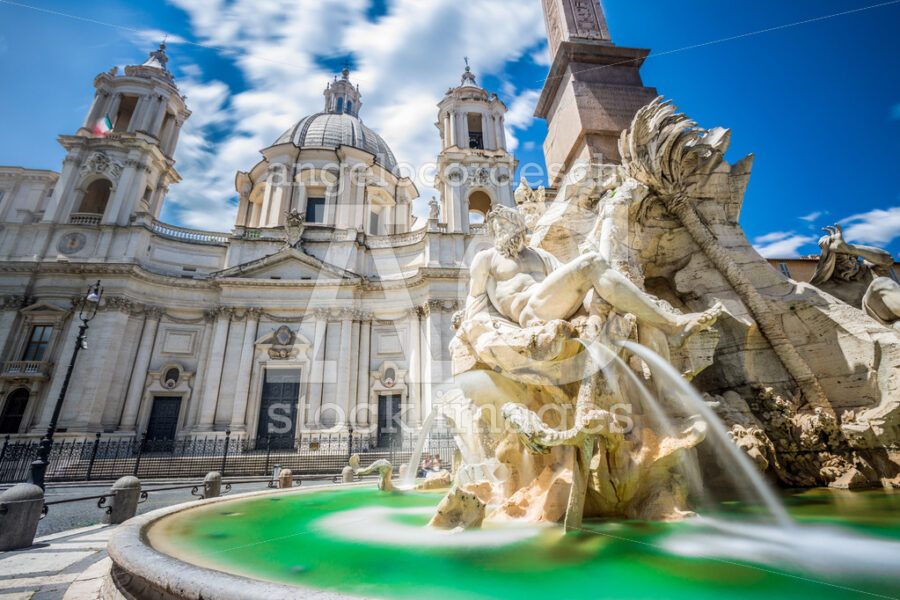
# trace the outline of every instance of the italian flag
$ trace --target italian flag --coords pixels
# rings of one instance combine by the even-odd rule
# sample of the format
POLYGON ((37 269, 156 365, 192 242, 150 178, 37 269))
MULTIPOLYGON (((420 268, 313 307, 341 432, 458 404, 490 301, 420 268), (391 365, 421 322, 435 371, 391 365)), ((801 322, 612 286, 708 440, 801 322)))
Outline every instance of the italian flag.
POLYGON ((105 136, 111 131, 112 127, 109 117, 105 115, 105 117, 99 120, 95 123, 93 131, 95 135, 101 136, 105 136))

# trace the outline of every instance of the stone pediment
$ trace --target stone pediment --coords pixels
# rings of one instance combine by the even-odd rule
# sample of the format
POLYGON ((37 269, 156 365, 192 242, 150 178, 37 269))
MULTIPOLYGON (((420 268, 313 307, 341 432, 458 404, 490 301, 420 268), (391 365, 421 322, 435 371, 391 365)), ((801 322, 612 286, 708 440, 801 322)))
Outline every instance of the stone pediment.
POLYGON ((299 250, 292 248, 285 248, 274 254, 211 274, 214 279, 254 279, 267 280, 276 279, 292 281, 355 280, 360 279, 357 274, 324 262, 299 250))
POLYGON ((20 310, 20 312, 24 314, 50 314, 56 316, 62 316, 71 312, 54 304, 44 301, 38 301, 20 310))

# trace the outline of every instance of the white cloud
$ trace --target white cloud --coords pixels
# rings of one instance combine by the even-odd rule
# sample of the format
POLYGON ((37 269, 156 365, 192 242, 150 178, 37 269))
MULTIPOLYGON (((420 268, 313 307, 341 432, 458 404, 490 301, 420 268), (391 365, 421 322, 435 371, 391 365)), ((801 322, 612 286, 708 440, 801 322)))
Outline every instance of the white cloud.
POLYGON ((534 120, 534 111, 538 100, 540 96, 540 90, 530 89, 524 91, 513 98, 513 99, 508 105, 508 111, 505 117, 507 145, 509 151, 514 152, 518 147, 519 142, 513 130, 525 130, 529 128, 534 120))
POLYGON ((174 44, 185 43, 187 40, 180 36, 156 29, 149 29, 133 32, 133 40, 142 47, 154 47, 163 41, 167 44, 174 44))
MULTIPOLYGON (((232 203, 235 170, 249 170, 260 158, 258 153, 303 116, 322 110, 324 85, 334 75, 317 64, 316 57, 353 55, 355 66, 350 78, 361 86, 362 98, 361 118, 384 137, 400 162, 418 165, 434 161, 440 149, 440 136, 434 125, 438 103, 449 86, 457 85, 463 68, 462 56, 469 56, 473 71, 479 76, 502 73, 505 65, 534 50, 546 37, 540 3, 505 0, 481 0, 475 12, 471 4, 452 0, 392 0, 386 13, 372 23, 365 18, 370 0, 305 0, 289 3, 275 0, 169 0, 188 14, 194 38, 200 43, 228 49, 224 54, 239 68, 249 88, 222 100, 223 83, 203 80, 194 67, 187 68, 188 80, 179 79, 193 113, 186 125, 176 156, 183 182, 170 189, 172 218, 191 226, 225 230, 231 228, 236 210, 232 203), (211 126, 229 131, 223 140, 210 141, 211 126)), ((506 120, 512 129, 530 125, 537 90, 526 90, 507 103, 511 110, 506 120)), ((432 190, 422 180, 416 182, 422 198, 416 205, 418 214, 424 213, 432 190)), ((170 49, 170 67, 178 64, 178 49, 170 49)))
POLYGON ((855 242, 879 244, 887 244, 900 236, 900 206, 896 206, 885 209, 876 209, 849 217, 840 221, 844 229, 844 239, 851 242, 855 242))
POLYGON ((813 236, 798 234, 792 231, 788 232, 774 232, 754 238, 753 243, 754 248, 765 258, 792 258, 800 256, 798 250, 802 246, 815 242, 817 238, 813 236))
POLYGON ((543 44, 542 46, 530 54, 532 61, 536 64, 542 66, 551 66, 551 59, 549 51, 549 48, 547 44, 543 44))
POLYGON ((815 221, 824 214, 828 214, 827 211, 823 212, 824 211, 816 211, 807 215, 798 217, 800 219, 811 223, 815 221))

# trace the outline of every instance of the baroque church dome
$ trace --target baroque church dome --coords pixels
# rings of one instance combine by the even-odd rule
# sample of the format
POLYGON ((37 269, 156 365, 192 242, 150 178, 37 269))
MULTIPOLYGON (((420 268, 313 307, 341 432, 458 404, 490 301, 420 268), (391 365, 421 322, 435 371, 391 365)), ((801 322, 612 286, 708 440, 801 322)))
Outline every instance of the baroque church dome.
POLYGON ((303 118, 279 137, 274 144, 292 143, 299 147, 336 147, 344 145, 364 150, 375 155, 375 162, 392 172, 396 167, 396 160, 392 151, 383 138, 360 121, 358 117, 347 112, 321 112, 303 118))
POLYGON ((381 136, 363 124, 358 117, 361 101, 361 95, 358 86, 351 83, 349 79, 349 69, 345 67, 339 79, 336 75, 334 81, 329 83, 324 91, 325 101, 324 111, 303 118, 279 137, 275 144, 292 143, 298 147, 337 147, 344 145, 364 150, 374 155, 376 163, 392 172, 396 169, 396 160, 390 148, 381 136))

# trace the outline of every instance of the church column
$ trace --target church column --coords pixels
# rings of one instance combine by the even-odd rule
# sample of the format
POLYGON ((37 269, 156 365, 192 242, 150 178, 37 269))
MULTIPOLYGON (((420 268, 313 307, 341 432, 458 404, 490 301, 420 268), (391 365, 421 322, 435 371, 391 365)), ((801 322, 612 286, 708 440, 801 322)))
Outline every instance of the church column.
POLYGON ((438 300, 432 300, 425 304, 426 313, 424 337, 425 349, 422 353, 424 362, 424 373, 422 388, 422 399, 421 403, 422 408, 421 419, 423 420, 431 410, 435 394, 443 380, 442 365, 441 361, 442 355, 442 336, 441 332, 442 302, 438 300))
POLYGON ((218 397, 231 311, 225 307, 219 307, 212 312, 216 315, 212 338, 210 342, 208 358, 205 366, 206 374, 196 431, 209 431, 213 429, 213 425, 218 397))
MULTIPOLYGON (((18 311, 21 305, 21 299, 13 297, 5 299, 0 309, 0 338, 0 353, 6 349, 6 345, 12 332, 12 328, 18 315, 18 311)), ((62 341, 62 335, 58 335, 57 338, 62 341)), ((16 358, 14 357, 6 357, 9 358, 16 358)))
MULTIPOLYGON (((40 410, 40 418, 36 421, 36 425, 32 428, 32 432, 46 431, 50 421, 55 405, 60 393, 65 372, 73 350, 80 324, 76 308, 70 316, 59 335, 56 342, 61 349, 56 362, 53 366, 50 374, 49 389, 45 395, 40 410)), ((76 368, 85 361, 84 357, 86 353, 82 352, 80 363, 76 361, 76 368)), ((71 395, 67 394, 69 398, 68 402, 74 402, 71 395)))
POLYGON ((159 139, 159 130, 166 112, 166 98, 161 94, 157 94, 155 97, 157 101, 156 109, 153 111, 151 119, 146 129, 147 133, 159 139))
POLYGON ((325 198, 324 221, 327 224, 331 224, 336 226, 337 216, 337 205, 339 201, 339 179, 334 182, 330 183, 326 186, 325 198))
POLYGON ((372 415, 371 411, 372 407, 368 406, 369 400, 369 373, 370 357, 371 315, 364 315, 360 325, 357 381, 356 395, 358 404, 363 404, 367 405, 367 410, 363 411, 357 409, 355 413, 359 421, 356 425, 361 427, 368 425, 372 415))
POLYGON ((421 336, 420 307, 413 307, 409 312, 409 329, 408 358, 409 369, 408 380, 408 401, 413 408, 407 421, 407 425, 420 426, 422 419, 421 384, 421 336))
POLYGON ((139 167, 137 166, 136 161, 126 159, 124 167, 118 181, 113 181, 114 189, 107 205, 101 221, 102 224, 116 224, 118 219, 119 213, 122 207, 126 203, 126 199, 131 189, 132 183, 139 167))
MULTIPOLYGON (((343 374, 347 374, 344 370, 351 364, 352 326, 352 319, 350 315, 345 312, 341 316, 341 322, 339 356, 338 368, 343 374)), ((341 421, 335 424, 343 426, 347 425, 349 414, 349 377, 343 377, 339 375, 337 379, 337 392, 335 400, 337 407, 340 411, 341 421)))
POLYGON ((315 329, 314 333, 312 362, 310 378, 309 395, 306 422, 308 426, 318 425, 322 401, 325 359, 325 347, 327 324, 330 312, 326 309, 317 309, 313 311, 315 322, 315 329))
POLYGON ((505 116, 501 116, 499 119, 499 133, 500 147, 497 149, 507 150, 507 144, 505 130, 505 116))
POLYGON ((134 169, 133 175, 129 181, 128 188, 130 192, 126 195, 116 195, 119 203, 117 213, 109 215, 118 224, 123 226, 129 223, 132 212, 137 206, 137 200, 142 198, 147 185, 148 175, 150 171, 149 167, 145 166, 139 159, 135 161, 126 161, 126 165, 132 165, 134 169))
POLYGON ((457 137, 460 142, 460 147, 465 149, 469 147, 468 133, 468 118, 466 113, 459 111, 457 118, 457 125, 458 129, 457 133, 457 137))
POLYGON ((102 117, 102 111, 109 97, 109 92, 105 90, 98 90, 95 96, 93 103, 84 123, 84 127, 92 131, 94 126, 102 117))
POLYGON ((349 371, 348 376, 348 405, 347 420, 349 424, 355 428, 356 426, 355 418, 357 414, 358 406, 363 400, 358 397, 357 393, 358 369, 354 368, 359 357, 361 340, 360 335, 361 327, 360 323, 361 315, 360 311, 354 311, 351 334, 351 349, 348 366, 349 371))
POLYGON ((485 150, 496 150, 495 124, 493 118, 493 114, 481 114, 482 126, 483 146, 485 150))
POLYGON ((90 359, 76 368, 84 375, 79 385, 71 387, 70 401, 77 398, 78 406, 74 406, 68 424, 69 430, 90 431, 100 431, 102 415, 109 390, 109 384, 113 375, 124 333, 129 317, 130 301, 120 298, 108 298, 87 334, 87 343, 90 350, 86 353, 90 359))
POLYGON ((307 192, 306 185, 302 182, 295 183, 296 188, 296 192, 293 199, 293 209, 298 211, 300 214, 305 216, 307 203, 307 192))
POLYGON ((132 373, 120 422, 119 429, 128 432, 135 431, 148 370, 159 324, 163 310, 155 307, 147 309, 139 346, 132 373))
POLYGON ((253 367, 255 348, 255 343, 257 335, 259 318, 261 310, 257 308, 248 308, 245 313, 245 328, 242 343, 240 358, 239 371, 235 385, 235 392, 231 422, 231 428, 233 432, 245 430, 248 421, 246 411, 248 400, 250 379, 253 367))
POLYGON ((150 99, 147 95, 140 95, 138 98, 127 129, 128 133, 133 133, 137 131, 145 118, 148 107, 147 105, 150 99))
POLYGON ((457 121, 458 119, 456 111, 449 112, 449 124, 450 129, 449 146, 456 146, 458 137, 457 134, 457 121))
POLYGON ((445 149, 450 146, 449 116, 446 112, 445 114, 441 115, 441 122, 442 144, 442 149, 445 149))
POLYGON ((115 127, 116 123, 118 110, 122 95, 119 93, 114 93, 107 104, 104 116, 108 116, 113 127, 115 127))

